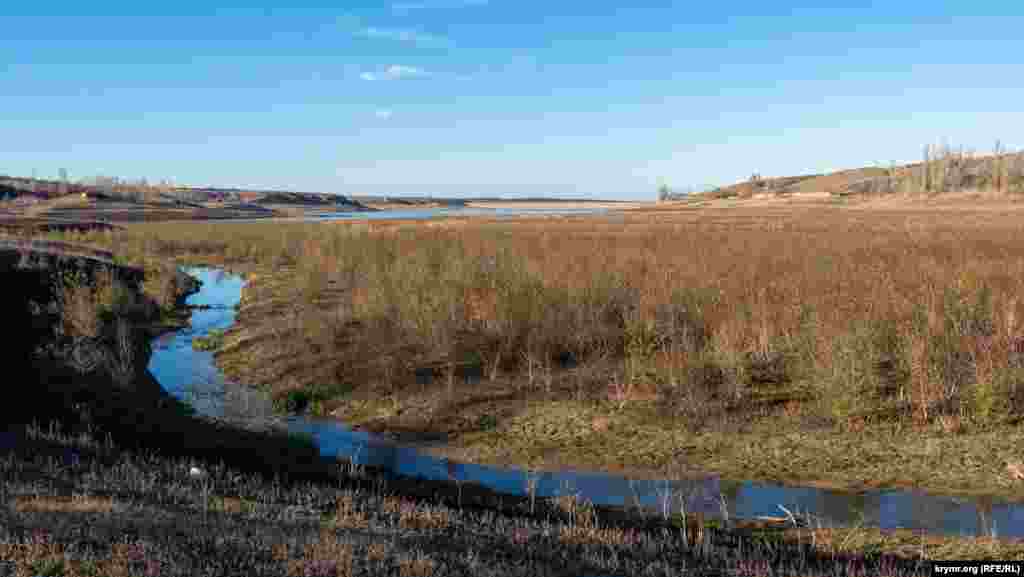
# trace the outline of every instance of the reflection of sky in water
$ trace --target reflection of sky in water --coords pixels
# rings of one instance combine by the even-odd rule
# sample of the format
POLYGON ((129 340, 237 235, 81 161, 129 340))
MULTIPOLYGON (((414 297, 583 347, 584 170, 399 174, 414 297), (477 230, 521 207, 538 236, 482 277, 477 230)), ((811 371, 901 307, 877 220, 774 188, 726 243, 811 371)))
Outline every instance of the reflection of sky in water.
POLYGON ((322 213, 308 216, 306 220, 379 220, 402 219, 426 219, 447 217, 474 216, 509 217, 535 215, 569 215, 602 214, 607 212, 607 208, 509 208, 435 208, 423 209, 391 210, 375 212, 350 212, 322 213))
MULTIPOLYGON (((505 493, 527 495, 532 482, 536 496, 543 498, 571 494, 601 505, 640 507, 660 512, 667 502, 670 511, 678 514, 682 500, 687 512, 701 511, 712 516, 720 515, 722 495, 730 517, 784 516, 779 504, 797 514, 809 514, 825 526, 875 526, 884 529, 903 528, 952 534, 1024 537, 1024 506, 984 500, 967 500, 930 496, 916 491, 875 491, 853 494, 824 490, 712 479, 681 481, 629 479, 604 473, 567 471, 530 473, 522 470, 461 463, 428 456, 365 432, 351 431, 335 420, 293 416, 286 419, 290 431, 311 434, 323 454, 362 465, 381 467, 398 474, 431 479, 476 482, 505 493)), ((239 276, 215 274, 209 269, 187 269, 203 282, 201 292, 189 298, 189 305, 212 305, 212 309, 193 311, 191 328, 157 339, 149 369, 164 388, 176 396, 189 401, 200 413, 216 416, 268 415, 271 410, 266 398, 254 389, 224 381, 213 363, 213 353, 192 350, 191 339, 214 329, 226 329, 233 323, 243 281, 239 276)))
POLYGON ((231 223, 260 222, 306 222, 380 220, 423 220, 448 217, 484 217, 507 218, 519 216, 560 216, 583 215, 604 215, 611 214, 609 209, 593 207, 585 208, 576 207, 550 208, 516 208, 512 207, 494 208, 414 208, 401 210, 324 212, 292 217, 266 217, 255 219, 232 219, 231 223))
POLYGON ((224 384, 219 371, 214 364, 212 352, 193 350, 192 343, 193 337, 207 335, 211 330, 228 328, 234 321, 235 313, 234 306, 239 302, 244 281, 240 277, 216 273, 206 269, 189 269, 187 272, 202 281, 201 291, 189 297, 186 303, 197 306, 208 305, 214 308, 192 311, 191 326, 175 333, 163 335, 153 343, 153 353, 148 368, 164 389, 180 399, 188 401, 200 413, 215 416, 224 416, 223 402, 224 384))

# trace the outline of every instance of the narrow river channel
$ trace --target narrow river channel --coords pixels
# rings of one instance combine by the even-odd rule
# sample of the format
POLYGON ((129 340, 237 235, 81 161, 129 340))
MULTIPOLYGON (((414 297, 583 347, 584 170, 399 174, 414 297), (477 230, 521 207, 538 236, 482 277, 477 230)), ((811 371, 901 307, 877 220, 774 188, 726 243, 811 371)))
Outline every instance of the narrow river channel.
POLYGON ((226 381, 215 366, 212 353, 192 350, 192 338, 232 326, 244 281, 241 277, 210 268, 189 268, 184 271, 202 281, 201 291, 189 298, 188 304, 204 307, 193 310, 190 327, 155 340, 149 370, 169 393, 190 403, 200 414, 248 424, 275 422, 294 432, 310 434, 323 454, 362 465, 381 467, 402 476, 478 483, 502 492, 523 495, 531 484, 539 498, 572 493, 595 504, 644 508, 660 513, 669 498, 671 511, 677 513, 682 499, 687 512, 700 511, 711 517, 747 518, 783 516, 780 505, 797 514, 807 514, 824 526, 872 526, 884 529, 903 528, 943 534, 1024 537, 1024 504, 982 499, 962 499, 930 495, 915 491, 875 491, 849 493, 806 487, 794 487, 710 478, 697 480, 633 479, 595 472, 565 471, 533 473, 513 468, 497 468, 456 462, 425 455, 371 434, 350 430, 336 420, 296 415, 285 417, 274 416, 268 398, 254 389, 226 381))

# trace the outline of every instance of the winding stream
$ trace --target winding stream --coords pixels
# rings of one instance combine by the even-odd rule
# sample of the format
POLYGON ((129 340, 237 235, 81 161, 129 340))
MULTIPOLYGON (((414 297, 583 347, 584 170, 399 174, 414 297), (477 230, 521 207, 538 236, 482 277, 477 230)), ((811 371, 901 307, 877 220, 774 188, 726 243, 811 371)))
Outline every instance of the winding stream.
POLYGON ((532 483, 539 498, 572 493, 597 504, 616 506, 638 506, 661 512, 669 495, 671 512, 677 512, 683 498, 687 512, 700 511, 711 517, 749 518, 783 516, 779 504, 798 514, 808 514, 825 526, 872 526, 884 529, 904 528, 944 534, 1024 537, 1024 504, 982 499, 963 499, 929 495, 918 491, 884 490, 850 493, 806 487, 794 487, 710 478, 697 480, 664 480, 634 479, 595 472, 564 471, 533 473, 513 468, 498 468, 456 462, 423 454, 368 433, 350 430, 336 420, 299 416, 274 416, 269 400, 258 391, 225 380, 213 362, 213 353, 193 350, 191 340, 217 329, 226 329, 233 323, 244 280, 216 269, 190 267, 185 271, 203 281, 200 292, 189 297, 188 304, 209 307, 193 310, 190 327, 155 340, 149 370, 169 393, 188 402, 201 414, 245 424, 278 423, 293 432, 311 434, 322 454, 363 465, 380 467, 408 477, 475 482, 505 493, 524 495, 532 483))

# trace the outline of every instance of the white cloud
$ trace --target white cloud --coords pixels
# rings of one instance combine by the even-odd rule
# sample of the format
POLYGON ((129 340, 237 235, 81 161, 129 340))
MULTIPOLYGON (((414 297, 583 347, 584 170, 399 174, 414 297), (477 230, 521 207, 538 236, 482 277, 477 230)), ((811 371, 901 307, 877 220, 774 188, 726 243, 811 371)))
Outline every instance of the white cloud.
POLYGON ((392 109, 383 108, 379 108, 375 110, 374 114, 377 118, 386 120, 392 117, 393 113, 392 109))
POLYGON ((410 43, 419 46, 450 46, 451 42, 446 37, 429 34, 410 29, 394 28, 365 27, 359 30, 358 34, 367 38, 384 39, 410 43))
POLYGON ((395 64, 387 67, 380 72, 363 72, 359 74, 359 78, 365 81, 388 80, 396 80, 408 78, 427 77, 431 75, 428 71, 418 67, 395 64))
POLYGON ((418 77, 429 76, 429 73, 420 68, 410 66, 398 65, 390 65, 385 71, 385 76, 392 79, 398 79, 412 77, 418 77))

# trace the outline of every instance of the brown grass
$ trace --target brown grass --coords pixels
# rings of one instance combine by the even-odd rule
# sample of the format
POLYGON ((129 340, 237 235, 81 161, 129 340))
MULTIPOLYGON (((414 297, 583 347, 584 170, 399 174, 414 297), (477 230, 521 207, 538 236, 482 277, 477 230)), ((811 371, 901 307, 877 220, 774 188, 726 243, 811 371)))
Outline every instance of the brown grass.
MULTIPOLYGON (((56 304, 61 315, 63 334, 70 336, 98 337, 106 325, 115 326, 118 319, 129 319, 141 320, 149 318, 153 312, 143 296, 125 286, 116 278, 111 268, 101 267, 96 271, 91 279, 82 271, 65 270, 55 281, 56 304)), ((164 275, 152 274, 152 283, 166 283, 164 275)), ((162 297, 173 301, 178 292, 162 297)), ((177 291, 177 287, 172 285, 171 289, 177 291)))
POLYGON ((699 199, 762 199, 768 197, 826 193, 830 195, 848 196, 935 195, 966 192, 1000 195, 1014 195, 1024 192, 1024 153, 1009 152, 997 141, 992 151, 985 155, 970 149, 945 145, 928 145, 924 147, 921 162, 900 165, 874 166, 842 170, 826 174, 769 178, 764 178, 754 175, 749 180, 714 189, 687 199, 691 201, 699 199))
MULTIPOLYGON (((310 401, 332 402, 348 420, 383 427, 445 432, 475 447, 505 445, 501 459, 518 458, 517 451, 558 449, 566 435, 581 442, 617 442, 612 448, 573 448, 569 459, 600 459, 661 467, 671 463, 669 442, 689 444, 702 434, 709 464, 739 458, 738 439, 780 444, 774 450, 797 451, 808 467, 820 465, 818 440, 834 433, 846 440, 825 452, 846 452, 853 438, 880 432, 912 442, 906 430, 958 445, 1001 431, 1016 435, 1015 417, 1024 401, 1020 295, 1024 289, 1024 209, 1013 203, 969 202, 949 212, 942 207, 788 205, 617 215, 613 217, 416 224, 237 224, 141 225, 123 233, 71 237, 120 248, 128 255, 175 256, 181 261, 219 262, 253 271, 236 328, 229 332, 219 360, 230 376, 252 384, 272 383, 278 397, 301 389, 310 401), (633 426, 634 437, 614 441, 588 416, 582 433, 567 430, 576 419, 561 418, 552 429, 509 429, 508 418, 532 419, 530 396, 633 426), (455 376, 471 369, 488 376, 481 385, 455 376), (415 370, 434 369, 434 380, 417 378, 415 370)), ((959 489, 982 484, 1001 491, 989 477, 1003 476, 1001 456, 982 454, 978 477, 960 481, 959 489)), ((765 475, 795 475, 779 467, 793 456, 762 457, 765 475)), ((828 477, 852 472, 858 464, 825 463, 828 477)), ((935 470, 931 457, 912 466, 935 470)))
POLYGON ((56 497, 50 496, 17 496, 14 502, 14 509, 19 512, 53 512, 76 513, 110 513, 113 508, 113 500, 109 497, 75 496, 56 497))
POLYGON ((95 290, 88 286, 77 282, 71 282, 63 285, 59 293, 58 301, 62 311, 63 328, 65 335, 74 336, 95 337, 99 335, 102 324, 99 290, 95 290))
POLYGON ((389 548, 387 544, 378 542, 370 543, 367 548, 367 559, 372 562, 377 562, 382 561, 387 558, 389 552, 389 548))
POLYGON ((351 575, 353 571, 354 550, 352 545, 340 542, 330 530, 322 529, 319 538, 303 547, 300 554, 296 555, 290 551, 288 545, 281 543, 277 543, 272 546, 272 555, 273 559, 285 565, 287 575, 297 577, 314 574, 318 575, 326 574, 344 577, 351 575))
POLYGON ((434 573, 435 563, 429 556, 419 553, 420 554, 404 556, 399 562, 399 573, 401 577, 428 577, 434 573))
POLYGON ((443 510, 421 507, 412 502, 403 502, 400 508, 399 517, 399 525, 403 528, 418 530, 439 529, 445 529, 449 524, 449 518, 447 511, 443 510))
MULTIPOLYGON (((51 542, 45 533, 41 532, 24 543, 8 544, 0 543, 0 559, 13 563, 16 575, 29 575, 38 574, 34 569, 46 567, 56 574, 74 577, 96 575, 104 575, 112 577, 127 577, 131 574, 129 565, 146 559, 144 544, 127 542, 113 544, 107 557, 98 561, 83 561, 70 558, 67 554, 63 545, 51 542)), ((146 574, 159 574, 160 566, 156 561, 146 561, 146 574)))
POLYGON ((342 496, 337 498, 334 516, 330 521, 332 525, 346 528, 355 529, 366 528, 368 522, 366 512, 357 509, 355 497, 352 493, 347 493, 342 496))

